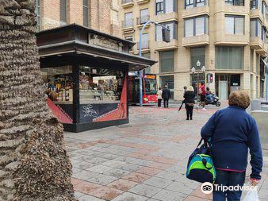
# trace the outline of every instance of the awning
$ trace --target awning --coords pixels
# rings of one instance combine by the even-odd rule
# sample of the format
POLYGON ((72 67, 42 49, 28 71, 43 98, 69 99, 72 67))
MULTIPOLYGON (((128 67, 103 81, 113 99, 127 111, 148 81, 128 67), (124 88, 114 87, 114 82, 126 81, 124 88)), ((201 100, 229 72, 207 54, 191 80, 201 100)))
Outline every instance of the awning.
POLYGON ((102 59, 119 62, 127 64, 130 70, 133 71, 140 70, 151 66, 156 63, 156 61, 142 57, 136 56, 128 53, 130 48, 134 45, 131 42, 101 33, 94 30, 90 29, 74 24, 37 33, 37 43, 41 59, 58 56, 70 55, 81 55, 85 57, 92 57, 98 59, 102 59))

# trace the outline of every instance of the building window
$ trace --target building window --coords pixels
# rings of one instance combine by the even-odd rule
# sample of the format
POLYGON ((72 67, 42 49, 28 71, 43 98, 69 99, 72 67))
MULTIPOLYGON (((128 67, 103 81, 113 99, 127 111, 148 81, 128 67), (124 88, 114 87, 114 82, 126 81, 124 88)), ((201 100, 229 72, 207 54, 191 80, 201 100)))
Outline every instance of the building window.
POLYGON ((229 5, 238 6, 244 6, 245 4, 244 5, 244 0, 225 0, 225 3, 229 5))
POLYGON ((174 72, 174 51, 163 51, 165 52, 161 52, 159 53, 160 59, 160 72, 163 73, 170 72, 174 72))
POLYGON ((164 13, 164 0, 156 0, 156 15, 158 15, 164 13))
MULTIPOLYGON (((149 49, 149 35, 150 34, 146 33, 142 35, 141 48, 142 49, 149 49)), ((139 42, 137 45, 137 49, 139 50, 139 42)))
POLYGON ((216 69, 220 69, 233 70, 239 69, 242 70, 244 65, 244 47, 233 47, 217 46, 216 49, 216 69))
POLYGON ((202 66, 205 66, 205 47, 200 47, 198 48, 191 48, 191 64, 190 68, 194 67, 198 70, 199 70, 202 68, 202 66), (199 60, 200 64, 200 65, 199 69, 198 69, 197 65, 196 65, 199 60))
POLYGON ((156 15, 162 14, 164 13, 168 13, 175 12, 177 11, 176 7, 177 9, 177 0, 156 0, 156 15))
MULTIPOLYGON (((126 40, 133 42, 134 40, 133 36, 126 36, 125 39, 126 40)), ((129 51, 133 51, 133 47, 131 47, 129 51)))
POLYGON ((265 2, 263 0, 262 5, 262 13, 265 18, 266 16, 265 17, 267 6, 265 2))
POLYGON ((60 21, 64 24, 68 23, 67 22, 67 0, 60 0, 60 21))
POLYGON ((207 0, 185 0, 185 9, 191 8, 204 6, 207 5, 207 0))
POLYGON ((126 12, 124 18, 125 20, 123 24, 123 28, 132 27, 133 27, 133 13, 131 12, 127 13, 126 12))
POLYGON ((208 17, 206 16, 202 16, 198 17, 185 19, 185 24, 184 22, 185 27, 184 36, 187 37, 201 35, 207 34, 208 32, 208 17))
POLYGON ((36 14, 37 28, 38 31, 42 30, 41 29, 41 7, 40 0, 36 0, 36 12, 35 10, 36 14))
POLYGON ((257 9, 258 7, 258 0, 251 0, 250 3, 251 10, 252 9, 257 9))
POLYGON ((140 24, 144 24, 148 21, 150 20, 149 14, 149 10, 147 9, 143 9, 141 10, 140 11, 140 19, 139 17, 138 22, 139 26, 140 24))
POLYGON ((88 0, 83 0, 83 25, 87 27, 89 26, 89 11, 88 0))
POLYGON ((244 35, 244 23, 245 19, 244 16, 237 16, 225 15, 225 26, 226 32, 227 34, 240 35, 244 35))
MULTIPOLYGON (((169 27, 170 31, 170 38, 171 40, 176 39, 178 39, 178 27, 177 22, 169 22, 167 23, 161 23, 162 26, 169 27)), ((162 36, 162 27, 160 26, 156 26, 156 41, 163 41, 162 36)))
POLYGON ((251 37, 257 37, 261 38, 262 32, 262 28, 261 23, 259 19, 251 19, 250 30, 251 37))

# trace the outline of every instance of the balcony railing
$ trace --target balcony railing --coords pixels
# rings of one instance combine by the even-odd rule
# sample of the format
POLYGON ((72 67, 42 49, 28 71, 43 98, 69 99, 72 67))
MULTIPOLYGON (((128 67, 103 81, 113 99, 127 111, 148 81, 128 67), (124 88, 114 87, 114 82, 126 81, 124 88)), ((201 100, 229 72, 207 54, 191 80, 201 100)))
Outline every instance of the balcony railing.
POLYGON ((122 21, 122 27, 125 28, 129 28, 133 27, 134 23, 133 24, 133 19, 128 19, 124 21, 122 21))
POLYGON ((150 16, 148 15, 144 15, 146 16, 142 16, 138 18, 137 19, 137 25, 142 25, 149 21, 150 20, 150 16))
MULTIPOLYGON (((149 40, 146 40, 142 41, 141 45, 141 49, 144 50, 145 49, 149 49, 149 40)), ((139 43, 137 43, 137 50, 139 50, 139 43)))

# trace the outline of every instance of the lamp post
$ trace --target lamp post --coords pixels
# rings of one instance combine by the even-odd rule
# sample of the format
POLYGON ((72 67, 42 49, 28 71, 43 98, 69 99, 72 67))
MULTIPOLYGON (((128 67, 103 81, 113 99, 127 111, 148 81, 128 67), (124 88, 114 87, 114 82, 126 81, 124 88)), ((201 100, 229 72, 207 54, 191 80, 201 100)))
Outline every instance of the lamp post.
MULTIPOLYGON (((170 42, 170 31, 169 27, 166 27, 158 23, 151 20, 149 20, 144 24, 140 33, 139 40, 139 55, 141 58, 142 54, 142 38, 145 28, 148 24, 152 23, 154 24, 162 27, 162 35, 163 41, 168 42, 170 42)), ((141 69, 139 72, 140 91, 140 95, 139 93, 140 100, 139 101, 141 108, 143 105, 143 87, 142 80, 143 72, 141 69)))
POLYGON ((268 64, 266 63, 265 67, 266 65, 266 102, 268 102, 268 64))
POLYGON ((194 67, 192 67, 191 71, 193 75, 197 72, 197 77, 198 75, 197 80, 197 95, 198 97, 198 93, 200 78, 200 73, 203 72, 201 73, 205 74, 206 68, 204 65, 200 70, 201 62, 198 60, 196 64, 197 69, 194 67))

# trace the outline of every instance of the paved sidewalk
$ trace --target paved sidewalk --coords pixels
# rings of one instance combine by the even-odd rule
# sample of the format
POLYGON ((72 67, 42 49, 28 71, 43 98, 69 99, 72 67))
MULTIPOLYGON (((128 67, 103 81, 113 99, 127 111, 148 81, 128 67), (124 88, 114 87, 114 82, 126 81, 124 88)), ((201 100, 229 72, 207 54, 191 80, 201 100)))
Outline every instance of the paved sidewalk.
MULTIPOLYGON (((130 124, 118 126, 76 134, 72 133, 65 133, 65 138, 68 152, 71 157, 73 168, 73 182, 77 199, 81 201, 99 201, 103 200, 122 201, 197 201, 210 200, 211 196, 205 196, 200 190, 200 184, 189 180, 185 178, 186 165, 189 156, 194 149, 200 139, 199 135, 200 129, 207 120, 217 109, 212 107, 206 111, 200 110, 194 110, 194 121, 185 121, 185 110, 178 112, 176 108, 164 109, 160 109, 153 107, 130 107, 130 124)), ((263 178, 260 190, 260 195, 261 201, 267 200, 268 194, 268 180, 265 173, 263 178)), ((267 172, 267 156, 266 159, 266 168, 264 172, 267 172)))

